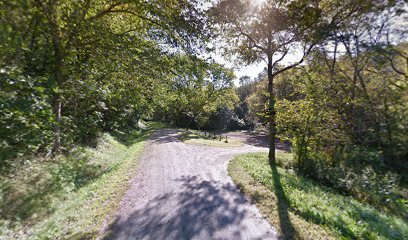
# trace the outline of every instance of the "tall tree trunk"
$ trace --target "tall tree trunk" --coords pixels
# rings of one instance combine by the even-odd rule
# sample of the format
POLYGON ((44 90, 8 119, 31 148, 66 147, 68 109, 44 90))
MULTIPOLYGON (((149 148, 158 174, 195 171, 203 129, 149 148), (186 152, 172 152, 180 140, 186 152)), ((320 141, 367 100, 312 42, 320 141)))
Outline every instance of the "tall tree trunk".
POLYGON ((52 100, 52 108, 55 119, 55 121, 53 124, 54 141, 52 151, 52 155, 54 155, 60 151, 61 147, 61 112, 62 108, 61 97, 59 93, 53 93, 52 100))
POLYGON ((63 71, 64 65, 62 52, 62 48, 59 41, 54 41, 54 57, 55 59, 54 78, 55 83, 53 87, 51 105, 52 103, 52 108, 55 120, 53 124, 54 142, 52 150, 52 155, 54 155, 60 151, 61 147, 61 114, 62 110, 61 87, 64 80, 63 71))
POLYGON ((53 85, 50 87, 52 88, 51 99, 52 110, 54 115, 55 121, 53 124, 54 142, 51 154, 54 156, 60 151, 61 147, 61 121, 62 103, 61 88, 64 81, 64 51, 63 42, 61 39, 61 29, 58 23, 57 9, 56 8, 57 2, 55 1, 44 2, 41 0, 37 0, 36 2, 40 8, 44 13, 47 19, 49 26, 49 33, 52 40, 54 60, 53 77, 53 85))
POLYGON ((47 18, 49 22, 50 29, 50 33, 52 38, 54 57, 54 68, 53 70, 54 80, 51 103, 55 121, 53 124, 54 144, 52 150, 52 155, 54 155, 60 151, 61 147, 61 124, 62 100, 61 91, 62 85, 64 81, 64 49, 63 44, 61 38, 61 30, 58 24, 58 20, 55 5, 51 3, 47 5, 43 5, 45 13, 47 14, 47 18))
POLYGON ((268 107, 269 129, 269 163, 271 167, 276 166, 275 147, 276 125, 276 121, 275 120, 276 116, 275 105, 275 98, 273 88, 273 81, 274 79, 272 61, 272 54, 269 54, 268 59, 268 73, 267 71, 268 78, 268 84, 269 100, 268 107))

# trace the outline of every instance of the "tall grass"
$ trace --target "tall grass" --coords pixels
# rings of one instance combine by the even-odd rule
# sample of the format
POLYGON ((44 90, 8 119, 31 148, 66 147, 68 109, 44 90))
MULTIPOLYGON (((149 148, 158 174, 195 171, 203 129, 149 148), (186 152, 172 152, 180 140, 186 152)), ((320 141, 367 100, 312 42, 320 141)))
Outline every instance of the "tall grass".
MULTIPOLYGON (((134 130, 104 134, 99 143, 97 148, 78 149, 67 156, 60 156, 54 159, 38 158, 27 159, 8 173, 1 176, 0 191, 0 205, 1 209, 0 226, 0 239, 75 239, 92 238, 99 229, 107 215, 111 214, 117 209, 118 205, 128 186, 128 181, 135 173, 137 161, 143 150, 146 138, 150 131, 134 130)), ((156 128, 161 126, 152 126, 156 128)))
MULTIPOLYGON (((338 237, 346 239, 408 239, 408 222, 401 217, 393 214, 380 211, 366 203, 362 203, 352 197, 343 195, 330 188, 321 185, 311 180, 298 176, 292 172, 278 167, 275 172, 269 167, 267 155, 263 153, 241 155, 232 160, 229 166, 229 171, 233 179, 244 191, 249 194, 274 225, 279 224, 282 220, 280 210, 270 211, 269 209, 279 205, 279 201, 283 201, 288 206, 287 210, 293 225, 293 231, 298 231, 295 233, 286 233, 286 235, 291 234, 299 238, 315 239, 325 233, 321 231, 311 231, 306 229, 309 223, 320 226, 327 231, 328 235, 333 234, 338 237), (259 193, 259 186, 256 194, 253 190, 257 185, 261 185, 264 192, 259 193), (267 199, 261 197, 256 195, 264 195, 272 192, 267 199), (282 198, 283 191, 285 198, 282 198), (279 185, 281 189, 276 189, 279 185)), ((288 155, 277 153, 278 161, 283 161, 288 155)), ((284 233, 281 228, 281 233, 284 233)))

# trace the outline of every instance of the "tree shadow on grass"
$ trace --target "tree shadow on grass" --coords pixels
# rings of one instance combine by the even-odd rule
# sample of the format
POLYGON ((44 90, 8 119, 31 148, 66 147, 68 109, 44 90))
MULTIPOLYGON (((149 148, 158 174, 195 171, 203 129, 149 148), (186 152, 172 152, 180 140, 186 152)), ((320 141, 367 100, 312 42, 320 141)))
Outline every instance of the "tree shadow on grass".
MULTIPOLYGON (((351 239, 355 239, 356 237, 350 228, 349 229, 340 217, 334 221, 327 218, 317 212, 310 209, 304 209, 301 211, 297 209, 291 209, 295 214, 301 217, 307 221, 320 225, 332 226, 339 231, 342 235, 347 237, 351 239)), ((300 181, 301 177, 299 178, 287 178, 285 179, 286 183, 296 189, 309 194, 316 194, 317 190, 319 183, 315 182, 312 180, 308 180, 308 182, 300 181)), ((323 187, 326 191, 329 191, 329 188, 324 186, 320 186, 318 187, 323 187)), ((347 203, 350 204, 352 203, 347 203)))
POLYGON ((69 193, 67 189, 69 185, 70 191, 74 192, 78 190, 82 187, 93 182, 97 178, 112 171, 114 168, 104 169, 97 165, 91 164, 87 161, 84 161, 83 164, 77 164, 80 160, 73 158, 72 159, 57 163, 50 167, 42 168, 41 171, 47 172, 40 175, 33 174, 29 181, 21 183, 25 185, 10 184, 4 191, 6 195, 0 204, 0 208, 3 210, 0 219, 9 220, 14 223, 16 218, 23 223, 34 217, 36 221, 41 218, 50 214, 57 209, 51 207, 54 202, 63 197, 67 197, 69 193), (42 175, 50 175, 48 178, 42 175), (19 189, 20 187, 24 190, 19 189))
POLYGON ((55 186, 52 182, 47 182, 41 186, 34 189, 30 189, 30 192, 26 193, 19 193, 15 187, 9 187, 6 191, 6 196, 0 206, 3 210, 1 220, 9 220, 13 221, 17 218, 21 221, 23 221, 35 214, 40 216, 46 214, 46 212, 51 210, 47 208, 51 203, 53 196, 56 194, 57 190, 55 186))
POLYGON ((146 130, 125 129, 124 129, 120 129, 122 130, 117 130, 110 132, 110 134, 115 140, 124 145, 128 147, 133 145, 144 140, 143 136, 145 135, 146 131, 146 130))
MULTIPOLYGON (((400 239, 404 239, 404 230, 397 225, 391 226, 393 225, 385 224, 390 220, 386 218, 373 208, 366 208, 361 205, 349 200, 345 198, 342 203, 336 203, 334 207, 338 208, 339 216, 335 218, 325 216, 323 210, 316 211, 309 206, 300 210, 291 208, 290 210, 307 221, 316 224, 330 227, 337 232, 343 237, 350 239, 355 239, 363 237, 367 239, 372 232, 374 236, 381 236, 385 238, 400 239), (356 235, 356 231, 350 228, 350 222, 344 219, 341 215, 350 215, 350 214, 354 216, 354 218, 369 226, 366 230, 359 232, 363 235, 356 235), (344 208, 348 211, 343 212, 344 208)), ((322 188, 326 191, 334 192, 333 190, 325 186, 319 186, 319 183, 312 181, 314 180, 301 181, 299 176, 296 181, 295 178, 286 178, 284 181, 294 189, 311 194, 315 194, 319 192, 316 188, 322 188)), ((282 196, 283 190, 280 185, 279 174, 272 167, 274 184, 273 187, 278 195, 282 196)), ((282 219, 286 219, 284 211, 279 206, 279 213, 282 224, 282 219)), ((287 199, 282 202, 289 203, 291 199, 287 199)), ((277 199, 285 199, 286 197, 283 192, 283 197, 277 199)), ((291 206, 287 204, 286 208, 291 206)))
MULTIPOLYGON (((234 185, 230 184, 221 184, 217 182, 203 180, 195 176, 186 176, 176 180, 181 185, 179 190, 162 194, 151 200, 145 206, 140 206, 125 218, 122 219, 119 217, 112 223, 105 239, 212 239, 242 239, 242 231, 245 231, 245 225, 242 224, 243 220, 247 215, 247 210, 241 206, 248 202, 234 185), (232 235, 227 236, 217 233, 226 228, 232 235)), ((265 236, 260 236, 260 239, 265 236)))
MULTIPOLYGON (((350 237, 351 239, 355 239, 355 236, 349 228, 347 228, 343 222, 339 220, 336 222, 331 222, 327 219, 325 219, 320 215, 314 212, 305 210, 303 211, 299 211, 295 209, 290 208, 290 200, 285 193, 281 183, 280 175, 275 164, 275 166, 271 167, 272 172, 273 184, 274 192, 277 198, 278 210, 282 235, 282 239, 297 239, 302 238, 292 224, 288 214, 290 209, 291 210, 296 214, 306 220, 312 222, 316 224, 323 224, 335 226, 338 229, 346 236, 350 237)), ((314 191, 310 189, 311 185, 303 186, 297 184, 297 188, 303 191, 314 191)))
POLYGON ((290 219, 289 216, 289 201, 285 193, 281 183, 280 176, 277 169, 276 165, 272 165, 271 167, 272 173, 274 192, 277 199, 278 211, 280 223, 280 227, 282 235, 282 239, 294 239, 299 238, 298 232, 296 230, 292 224, 290 219))

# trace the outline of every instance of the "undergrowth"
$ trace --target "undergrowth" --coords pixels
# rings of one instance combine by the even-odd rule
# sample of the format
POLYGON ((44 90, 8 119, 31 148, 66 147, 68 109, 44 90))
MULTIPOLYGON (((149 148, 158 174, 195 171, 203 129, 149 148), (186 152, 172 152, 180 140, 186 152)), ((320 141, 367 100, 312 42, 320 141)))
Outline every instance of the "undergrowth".
MULTIPOLYGON (((106 216, 114 212, 117 208, 120 201, 128 186, 128 181, 135 173, 138 158, 142 153, 146 138, 150 132, 149 130, 134 130, 130 131, 119 131, 109 134, 105 133, 99 141, 97 148, 86 148, 76 149, 66 156, 60 156, 53 159, 38 157, 24 160, 10 172, 1 176, 0 191, 0 205, 1 209, 0 226, 0 238, 11 239, 77 239, 92 238, 99 229, 106 216)), ((156 124, 149 124, 150 129, 161 127, 156 124)))
MULTIPOLYGON (((305 239, 328 238, 332 235, 346 239, 408 239, 408 223, 404 218, 387 212, 381 211, 368 204, 360 202, 352 197, 339 194, 333 189, 321 185, 314 181, 298 176, 293 172, 278 167, 274 169, 269 166, 267 154, 262 153, 240 155, 232 160, 229 165, 229 172, 233 179, 240 187, 252 199, 271 222, 280 231, 284 238, 294 238, 305 239)), ((277 153, 278 161, 283 162, 290 156, 286 153, 277 153)))

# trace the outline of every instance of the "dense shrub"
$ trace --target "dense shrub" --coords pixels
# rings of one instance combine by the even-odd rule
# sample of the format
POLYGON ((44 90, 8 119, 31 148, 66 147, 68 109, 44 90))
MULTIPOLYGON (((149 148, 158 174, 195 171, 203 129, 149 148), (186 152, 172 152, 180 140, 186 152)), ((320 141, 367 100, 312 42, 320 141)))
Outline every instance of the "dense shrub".
POLYGON ((364 202, 367 202, 379 209, 387 209, 400 216, 408 217, 408 195, 404 188, 400 183, 401 175, 382 168, 378 165, 373 166, 373 165, 364 164, 364 162, 374 162, 379 160, 378 153, 370 152, 360 153, 354 156, 350 154, 336 154, 338 159, 331 159, 329 155, 320 153, 306 158, 300 163, 298 155, 291 153, 281 154, 276 164, 286 169, 292 170, 301 175, 330 187, 346 195, 351 195, 364 202), (366 159, 359 158, 364 155, 366 159))
POLYGON ((46 80, 42 78, 35 79, 23 74, 21 70, 17 68, 1 69, 0 78, 0 134, 1 138, 0 145, 0 168, 6 167, 5 159, 12 158, 35 152, 41 151, 45 152, 49 151, 49 144, 52 140, 52 135, 50 121, 52 124, 51 107, 47 101, 45 85, 46 85, 46 80))

